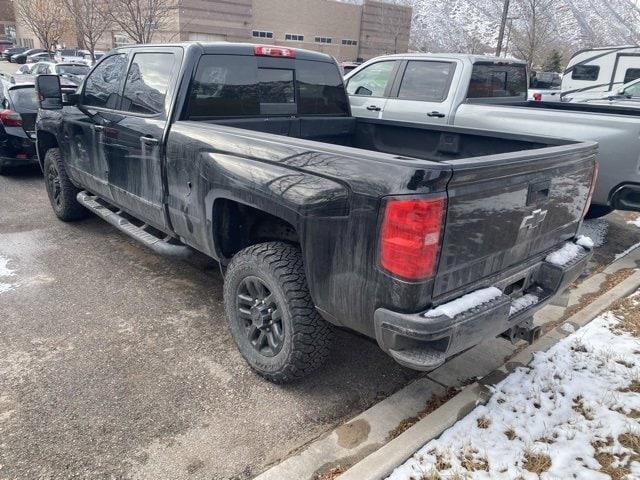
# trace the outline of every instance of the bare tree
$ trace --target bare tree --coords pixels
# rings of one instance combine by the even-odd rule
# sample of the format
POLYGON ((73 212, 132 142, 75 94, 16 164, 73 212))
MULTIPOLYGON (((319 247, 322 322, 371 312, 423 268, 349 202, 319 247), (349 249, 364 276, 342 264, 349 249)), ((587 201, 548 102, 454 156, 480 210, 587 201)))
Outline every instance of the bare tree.
POLYGON ((513 23, 512 41, 516 54, 526 60, 530 67, 541 60, 541 57, 557 37, 555 30, 555 24, 553 16, 554 7, 554 0, 517 0, 514 6, 518 19, 513 23))
POLYGON ((78 45, 84 47, 90 52, 92 60, 95 60, 95 48, 100 39, 110 27, 112 22, 108 12, 109 6, 105 0, 63 0, 65 6, 75 23, 77 30, 77 35, 80 41, 78 45))
POLYGON ((64 16, 60 15, 59 8, 56 3, 49 0, 14 0, 15 12, 18 19, 30 29, 39 41, 42 47, 48 51, 52 50, 62 37, 66 24, 64 16))
POLYGON ((168 25, 174 12, 177 12, 181 4, 181 0, 109 0, 109 8, 107 11, 111 20, 115 26, 119 27, 123 32, 127 34, 132 41, 139 44, 150 43, 158 30, 165 29, 168 25))

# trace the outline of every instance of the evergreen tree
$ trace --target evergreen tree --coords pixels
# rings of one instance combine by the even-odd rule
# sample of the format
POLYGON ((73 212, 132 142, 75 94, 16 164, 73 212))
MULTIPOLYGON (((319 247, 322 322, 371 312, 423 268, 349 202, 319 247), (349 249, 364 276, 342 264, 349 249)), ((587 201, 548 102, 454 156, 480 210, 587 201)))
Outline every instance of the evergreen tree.
POLYGON ((562 54, 558 50, 554 49, 547 57, 543 65, 543 70, 549 72, 554 72, 561 73, 563 69, 563 61, 562 54))

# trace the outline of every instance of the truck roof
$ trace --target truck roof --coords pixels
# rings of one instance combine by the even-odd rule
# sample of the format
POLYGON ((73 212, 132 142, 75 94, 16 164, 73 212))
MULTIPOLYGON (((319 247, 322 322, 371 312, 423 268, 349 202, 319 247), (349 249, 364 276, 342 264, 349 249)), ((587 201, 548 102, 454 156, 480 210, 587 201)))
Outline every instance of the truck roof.
POLYGON ((147 49, 155 47, 180 46, 186 49, 200 48, 206 54, 224 54, 247 55, 254 55, 254 46, 268 46, 276 48, 284 48, 295 51, 297 59, 329 62, 335 62, 334 58, 330 55, 305 49, 293 48, 286 46, 272 45, 264 43, 245 43, 223 42, 205 42, 193 41, 191 42, 184 42, 165 44, 154 44, 128 45, 116 48, 115 50, 126 50, 140 48, 147 49))
POLYGON ((402 53, 398 54, 384 55, 385 58, 430 58, 443 58, 465 60, 471 63, 490 62, 507 62, 521 64, 527 63, 525 61, 511 57, 499 57, 487 55, 481 55, 457 53, 402 53))

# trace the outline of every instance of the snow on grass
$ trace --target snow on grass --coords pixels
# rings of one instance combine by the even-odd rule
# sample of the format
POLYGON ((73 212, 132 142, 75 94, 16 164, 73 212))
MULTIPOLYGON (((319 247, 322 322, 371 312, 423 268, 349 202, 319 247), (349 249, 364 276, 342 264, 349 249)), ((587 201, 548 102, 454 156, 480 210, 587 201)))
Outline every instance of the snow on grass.
MULTIPOLYGON (((629 327, 629 317, 623 312, 633 312, 634 308, 623 310, 603 314, 586 326, 561 341, 546 352, 538 352, 529 366, 517 368, 510 376, 495 386, 493 396, 486 405, 479 406, 436 439, 429 442, 410 459, 391 474, 389 480, 469 478, 476 479, 605 479, 640 478, 640 340, 628 332, 637 331, 638 316, 634 317, 633 329, 629 327)), ((640 301, 633 297, 625 300, 640 309, 640 301)))
POLYGON ((1 255, 0 256, 0 294, 4 293, 13 289, 15 286, 14 284, 8 283, 2 281, 4 278, 14 276, 14 271, 8 267, 9 259, 1 255))
POLYGON ((584 252, 583 248, 579 245, 570 242, 566 242, 562 248, 551 253, 544 259, 548 262, 558 266, 563 266, 569 263, 577 257, 584 252))
POLYGON ((445 315, 452 318, 461 313, 483 304, 499 296, 503 293, 498 289, 494 287, 489 287, 472 292, 452 301, 439 306, 426 312, 424 316, 428 318, 437 317, 441 315, 445 315))
POLYGON ((592 219, 583 221, 583 222, 578 233, 581 236, 589 237, 593 242, 595 247, 600 247, 606 243, 609 224, 606 220, 599 218, 601 219, 592 219))

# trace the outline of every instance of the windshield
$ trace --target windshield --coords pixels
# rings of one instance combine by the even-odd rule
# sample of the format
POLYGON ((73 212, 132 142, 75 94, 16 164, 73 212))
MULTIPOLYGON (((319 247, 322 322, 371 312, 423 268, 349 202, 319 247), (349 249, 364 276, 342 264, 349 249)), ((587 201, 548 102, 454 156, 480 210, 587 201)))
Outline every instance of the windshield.
POLYGON ((534 76, 531 83, 531 87, 541 89, 555 89, 560 87, 561 83, 561 78, 559 74, 555 73, 549 73, 545 72, 543 73, 539 73, 534 76))
POLYGON ((55 68, 57 74, 60 75, 70 74, 73 75, 86 75, 89 70, 89 66, 77 65, 56 65, 55 68))
POLYGON ((35 88, 31 87, 25 88, 15 88, 8 91, 15 111, 20 112, 34 112, 38 110, 38 107, 35 88))

